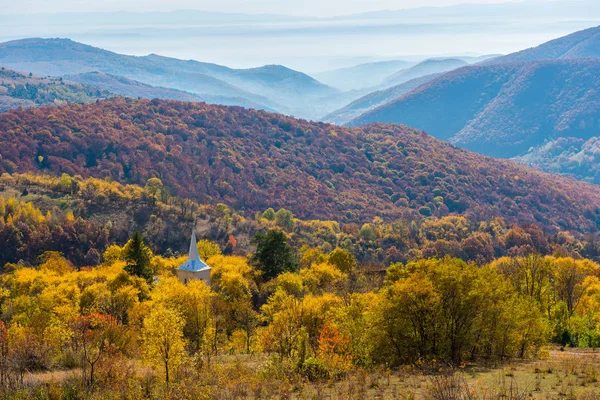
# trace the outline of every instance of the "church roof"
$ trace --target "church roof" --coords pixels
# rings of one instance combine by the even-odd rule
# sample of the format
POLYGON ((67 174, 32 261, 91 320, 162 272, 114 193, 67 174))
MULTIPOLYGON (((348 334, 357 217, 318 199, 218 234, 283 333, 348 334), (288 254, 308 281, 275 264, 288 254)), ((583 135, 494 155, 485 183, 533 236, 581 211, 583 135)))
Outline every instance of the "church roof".
POLYGON ((179 270, 183 270, 193 272, 197 272, 203 270, 210 269, 210 267, 199 258, 196 235, 193 230, 190 243, 190 247, 188 255, 188 259, 185 263, 178 267, 179 270))

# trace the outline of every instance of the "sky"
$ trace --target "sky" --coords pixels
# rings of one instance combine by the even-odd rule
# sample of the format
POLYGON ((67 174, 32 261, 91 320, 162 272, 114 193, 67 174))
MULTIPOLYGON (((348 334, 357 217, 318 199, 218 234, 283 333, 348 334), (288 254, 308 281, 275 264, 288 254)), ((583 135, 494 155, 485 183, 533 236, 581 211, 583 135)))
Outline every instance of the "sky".
POLYGON ((123 54, 142 56, 153 53, 165 56, 211 62, 238 68, 254 67, 267 64, 279 64, 310 73, 351 66, 359 63, 397 59, 421 60, 430 57, 444 57, 466 55, 505 54, 537 45, 582 29, 600 25, 600 0, 402 0, 107 0, 0 0, 0 42, 31 37, 66 38, 123 54), (399 10, 422 7, 443 7, 466 4, 477 5, 412 11, 345 18, 325 18, 383 10, 399 10), (314 18, 249 17, 229 14, 189 13, 193 10, 247 14, 279 14, 314 18), (185 10, 173 13, 142 14, 151 11, 168 11, 185 10), (91 13, 74 17, 64 12, 91 13), (482 6, 490 3, 505 3, 505 6, 482 6), (118 12, 132 10, 135 14, 118 12))
MULTIPOLYGON (((156 11, 182 9, 192 9, 209 11, 251 13, 270 13, 303 16, 311 16, 324 17, 365 12, 388 9, 394 10, 430 6, 441 7, 465 3, 482 4, 510 2, 506 0, 304 0, 300 1, 286 0, 143 0, 28 0, 13 1, 2 0, 5 4, 0 8, 0 13, 7 14, 53 13, 62 12, 126 11, 156 11)), ((571 0, 555 0, 565 2, 571 0)))

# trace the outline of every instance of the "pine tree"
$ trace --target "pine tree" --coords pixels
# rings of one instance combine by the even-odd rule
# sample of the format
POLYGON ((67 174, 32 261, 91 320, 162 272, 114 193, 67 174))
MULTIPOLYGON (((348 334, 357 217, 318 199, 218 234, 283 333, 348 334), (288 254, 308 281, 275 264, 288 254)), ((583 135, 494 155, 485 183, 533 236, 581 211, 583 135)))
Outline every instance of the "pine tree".
POLYGON ((151 250, 146 246, 142 237, 138 232, 135 232, 131 239, 125 246, 123 250, 125 259, 127 262, 125 269, 128 273, 145 279, 150 284, 152 283, 153 275, 150 265, 152 254, 151 250))
POLYGON ((292 249, 287 242, 287 238, 282 232, 275 230, 269 230, 266 235, 259 232, 252 241, 258 246, 255 253, 251 259, 251 263, 261 271, 265 280, 273 278, 283 272, 290 271, 295 271, 299 268, 296 258, 292 249))

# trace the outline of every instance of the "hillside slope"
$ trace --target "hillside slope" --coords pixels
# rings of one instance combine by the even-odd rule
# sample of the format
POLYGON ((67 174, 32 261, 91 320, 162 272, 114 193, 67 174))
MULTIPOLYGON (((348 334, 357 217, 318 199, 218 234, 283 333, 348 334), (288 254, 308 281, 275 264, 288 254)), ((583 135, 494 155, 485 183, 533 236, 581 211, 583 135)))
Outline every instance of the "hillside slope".
POLYGON ((401 84, 402 84, 411 80, 423 77, 428 75, 441 73, 451 71, 468 65, 468 63, 460 59, 428 59, 408 69, 401 70, 391 75, 384 80, 381 86, 387 88, 401 84))
POLYGON ((329 114, 322 118, 322 121, 341 125, 345 124, 367 112, 386 104, 400 97, 426 83, 442 75, 440 74, 434 74, 414 79, 399 85, 383 90, 372 92, 356 100, 342 108, 329 114))
POLYGON ((598 134, 598 123, 600 117, 600 59, 593 59, 544 61, 468 67, 446 74, 383 106, 367 113, 352 121, 351 126, 379 122, 403 123, 426 131, 434 136, 451 142, 462 147, 488 155, 500 157, 514 157, 524 154, 531 147, 559 137, 589 138, 598 134))
POLYGON ((19 72, 6 69, 3 67, 0 71, 0 112, 4 112, 19 107, 27 108, 42 105, 60 104, 67 102, 86 103, 94 101, 98 99, 113 97, 115 93, 105 89, 57 78, 42 77, 24 74, 19 72))
POLYGON ((161 99, 199 102, 202 101, 215 104, 230 105, 239 105, 247 108, 266 109, 264 106, 243 98, 232 98, 224 96, 210 95, 199 95, 179 90, 156 86, 148 85, 128 78, 96 72, 90 72, 88 73, 66 76, 68 80, 107 90, 118 95, 127 97, 152 99, 156 98, 161 99))
POLYGON ((535 222, 547 230, 567 229, 597 231, 599 220, 600 187, 552 176, 506 161, 494 160, 460 149, 405 126, 375 125, 352 129, 308 122, 265 112, 195 103, 154 100, 135 100, 118 98, 93 104, 13 111, 0 115, 0 172, 44 171, 48 173, 93 176, 143 184, 151 177, 159 177, 178 194, 206 203, 223 202, 250 214, 271 207, 286 207, 301 217, 363 222, 379 215, 385 218, 435 214, 464 213, 483 218, 499 215, 511 222, 535 222))
POLYGON ((485 65, 493 65, 525 61, 567 59, 571 59, 595 57, 600 57, 600 26, 576 32, 570 35, 545 43, 533 48, 528 49, 484 62, 485 65))

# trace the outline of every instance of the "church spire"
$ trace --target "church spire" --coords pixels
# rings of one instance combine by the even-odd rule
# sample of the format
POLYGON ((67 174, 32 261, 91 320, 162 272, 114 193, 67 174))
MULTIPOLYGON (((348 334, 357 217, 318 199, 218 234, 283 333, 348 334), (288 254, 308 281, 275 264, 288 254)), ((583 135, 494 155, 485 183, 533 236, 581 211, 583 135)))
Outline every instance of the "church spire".
POLYGON ((200 260, 198 251, 197 242, 195 231, 195 228, 192 232, 192 233, 189 252, 188 259, 189 261, 200 260))

